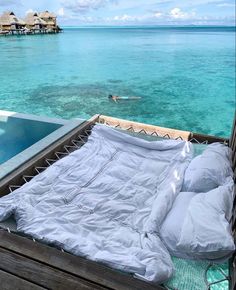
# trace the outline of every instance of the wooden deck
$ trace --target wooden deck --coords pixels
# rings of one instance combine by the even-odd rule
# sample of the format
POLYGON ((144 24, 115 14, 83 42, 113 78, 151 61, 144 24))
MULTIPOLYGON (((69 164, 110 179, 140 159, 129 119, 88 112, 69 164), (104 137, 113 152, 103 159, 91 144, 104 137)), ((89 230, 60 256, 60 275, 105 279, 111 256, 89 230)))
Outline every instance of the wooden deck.
MULTIPOLYGON (((0 232, 0 290, 33 289, 53 289, 57 290, 64 289, 87 289, 146 290, 157 290, 166 289, 161 286, 156 286, 134 278, 130 275, 125 274, 107 267, 101 264, 93 262, 83 258, 75 256, 26 237, 2 229, 0 232)), ((169 129, 136 123, 103 116, 96 115, 78 127, 27 162, 0 182, 0 195, 4 195, 25 183, 29 179, 43 170, 58 159, 60 159, 60 155, 66 154, 75 150, 80 146, 79 144, 85 142, 91 128, 95 122, 105 123, 111 126, 145 134, 156 136, 164 136, 168 138, 191 140, 194 142, 214 142, 218 141, 229 142, 231 147, 234 151, 233 156, 234 172, 236 173, 236 123, 235 121, 231 141, 211 136, 206 136, 183 131, 169 129)), ((231 289, 234 289, 236 278, 236 271, 234 267, 235 257, 232 258, 231 265, 231 289)), ((233 229, 235 230, 236 211, 234 210, 233 229)))
MULTIPOLYGON (((35 242, 27 238, 0 230, 0 268, 2 272, 6 273, 6 277, 13 276, 17 277, 16 283, 20 279, 23 286, 25 282, 25 288, 15 288, 15 285, 8 289, 80 289, 118 289, 123 290, 134 289, 163 289, 160 287, 156 287, 134 278, 128 275, 121 274, 118 272, 102 265, 61 251, 38 242, 35 242), (30 288, 34 286, 35 284, 36 288, 30 288)), ((1 279, 1 290, 6 288, 3 288, 4 279, 1 279)), ((6 284, 9 282, 7 278, 6 284)))
POLYGON ((13 29, 2 31, 0 31, 0 36, 10 36, 15 35, 19 36, 24 35, 31 35, 48 34, 57 34, 63 32, 63 29, 59 28, 51 30, 45 29, 33 29, 27 30, 17 29, 13 29))

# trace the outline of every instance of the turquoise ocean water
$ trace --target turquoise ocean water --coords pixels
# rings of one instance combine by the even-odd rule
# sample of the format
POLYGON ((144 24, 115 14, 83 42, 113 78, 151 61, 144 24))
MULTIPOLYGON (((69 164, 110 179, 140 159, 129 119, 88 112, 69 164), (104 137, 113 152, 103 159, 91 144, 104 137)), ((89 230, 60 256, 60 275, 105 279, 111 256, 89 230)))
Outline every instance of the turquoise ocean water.
POLYGON ((78 117, 87 118, 97 113, 163 126, 176 128, 223 136, 229 136, 231 129, 235 105, 235 27, 142 27, 130 28, 66 28, 63 33, 56 35, 22 36, 0 37, 0 109, 47 116, 67 118, 78 117), (108 94, 114 94, 126 96, 139 96, 143 98, 138 101, 126 101, 115 103, 108 100, 108 94))

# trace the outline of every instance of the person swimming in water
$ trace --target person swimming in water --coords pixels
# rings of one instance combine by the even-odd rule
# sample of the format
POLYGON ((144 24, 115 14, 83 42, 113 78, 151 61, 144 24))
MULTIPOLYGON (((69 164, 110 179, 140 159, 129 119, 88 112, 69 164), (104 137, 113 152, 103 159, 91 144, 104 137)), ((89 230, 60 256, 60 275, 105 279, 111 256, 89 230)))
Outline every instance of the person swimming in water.
POLYGON ((113 101, 116 102, 119 100, 136 100, 141 99, 141 97, 137 97, 133 96, 129 97, 123 96, 109 95, 108 98, 113 101))

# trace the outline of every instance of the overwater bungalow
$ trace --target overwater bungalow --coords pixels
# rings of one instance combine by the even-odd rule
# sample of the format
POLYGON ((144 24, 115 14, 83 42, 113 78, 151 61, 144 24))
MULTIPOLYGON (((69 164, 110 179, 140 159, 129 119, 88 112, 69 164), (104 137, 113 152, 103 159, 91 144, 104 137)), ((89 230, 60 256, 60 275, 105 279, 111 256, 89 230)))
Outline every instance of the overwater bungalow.
POLYGON ((8 11, 0 15, 0 35, 21 34, 55 33, 61 32, 62 31, 57 24, 56 15, 47 11, 39 13, 35 12, 29 13, 26 16, 24 20, 18 18, 12 11, 8 11))
POLYGON ((47 29, 51 29, 53 30, 57 29, 57 25, 56 16, 55 14, 48 12, 50 11, 47 11, 39 13, 39 17, 45 21, 47 26, 47 29))
POLYGON ((4 32, 11 32, 18 31, 25 28, 26 23, 21 19, 15 16, 14 12, 8 11, 6 12, 5 12, 1 15, 0 16, 0 30, 4 32))
POLYGON ((47 29, 47 24, 44 20, 40 18, 37 12, 32 12, 34 13, 28 13, 25 18, 26 28, 33 31, 37 30, 42 31, 47 29))

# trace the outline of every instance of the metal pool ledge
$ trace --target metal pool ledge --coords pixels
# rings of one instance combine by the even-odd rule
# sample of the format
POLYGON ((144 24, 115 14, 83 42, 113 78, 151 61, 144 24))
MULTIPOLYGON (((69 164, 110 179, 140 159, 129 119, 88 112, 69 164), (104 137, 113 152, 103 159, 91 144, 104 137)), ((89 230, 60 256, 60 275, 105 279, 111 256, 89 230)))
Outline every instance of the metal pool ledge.
MULTIPOLYGON (((44 117, 40 117, 33 115, 23 114, 5 111, 0 110, 0 114, 1 118, 15 118, 33 121, 38 121, 43 123, 47 123, 61 125, 60 127, 48 135, 21 152, 2 164, 0 166, 0 181, 4 179, 18 168, 34 157, 36 155, 43 151, 52 144, 54 143, 70 132, 85 121, 81 119, 73 119, 69 121, 67 120, 59 119, 44 117)), ((14 143, 14 135, 12 141, 14 143)))

